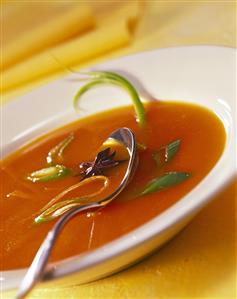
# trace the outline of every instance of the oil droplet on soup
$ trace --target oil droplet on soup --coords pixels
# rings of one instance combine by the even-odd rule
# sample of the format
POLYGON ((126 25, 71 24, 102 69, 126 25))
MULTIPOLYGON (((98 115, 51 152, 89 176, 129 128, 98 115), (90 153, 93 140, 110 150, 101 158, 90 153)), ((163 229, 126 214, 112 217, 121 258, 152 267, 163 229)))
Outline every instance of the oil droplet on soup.
MULTIPOLYGON (((73 131, 75 139, 64 153, 64 160, 67 167, 73 167, 84 161, 89 161, 93 160, 98 149, 111 132, 121 127, 129 127, 134 131, 137 141, 146 143, 146 150, 139 150, 139 164, 133 179, 125 190, 110 204, 101 210, 82 213, 73 218, 63 230, 53 251, 51 260, 58 260, 96 248, 130 231, 148 221, 162 212, 180 199, 202 180, 214 166, 222 153, 225 143, 225 131, 223 125, 216 115, 208 110, 199 106, 181 103, 165 102, 166 103, 153 102, 146 105, 147 125, 143 132, 139 128, 134 117, 133 107, 125 107, 94 115, 70 124, 41 137, 10 155, 1 162, 0 178, 2 183, 1 191, 0 228, 1 240, 4 240, 0 254, 1 264, 1 270, 7 270, 25 267, 30 264, 36 252, 48 231, 53 225, 55 221, 36 225, 34 219, 38 212, 54 197, 64 189, 80 180, 77 176, 66 177, 57 181, 35 183, 25 180, 25 175, 45 166, 45 158, 49 150, 73 131), (145 186, 152 178, 174 170, 180 172, 187 172, 192 175, 183 182, 174 186, 140 197, 141 186, 145 186), (154 151, 171 142, 179 139, 181 141, 179 150, 171 161, 159 168, 155 162, 153 156, 154 151)), ((113 184, 118 184, 121 177, 120 171, 125 167, 121 165, 110 171, 113 184)))

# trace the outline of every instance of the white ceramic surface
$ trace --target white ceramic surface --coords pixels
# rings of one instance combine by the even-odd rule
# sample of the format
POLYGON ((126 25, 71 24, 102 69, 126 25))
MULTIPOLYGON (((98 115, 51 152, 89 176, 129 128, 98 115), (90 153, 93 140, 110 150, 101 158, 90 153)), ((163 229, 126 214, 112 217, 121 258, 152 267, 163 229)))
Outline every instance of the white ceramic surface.
MULTIPOLYGON (((212 110, 217 114, 224 124, 227 136, 227 140, 224 153, 214 168, 202 182, 187 195, 174 205, 159 216, 126 235, 91 252, 56 263, 48 278, 63 277, 69 273, 68 280, 75 279, 79 283, 91 281, 115 272, 140 259, 164 243, 180 230, 200 209, 210 201, 213 197, 236 173, 236 49, 206 46, 194 46, 154 50, 125 57, 96 66, 91 69, 101 69, 117 71, 125 75, 135 84, 143 98, 156 98, 164 101, 169 100, 192 102, 202 105, 212 110)), ((74 80, 77 76, 75 74, 36 89, 8 103, 1 108, 2 124, 2 152, 3 157, 38 135, 83 116, 113 107, 130 103, 128 96, 120 90, 112 87, 101 87, 88 93, 81 103, 83 110, 79 116, 72 108, 72 98, 75 92, 82 83, 74 80)), ((3 271, 0 278, 4 290, 18 286, 25 270, 3 271)))

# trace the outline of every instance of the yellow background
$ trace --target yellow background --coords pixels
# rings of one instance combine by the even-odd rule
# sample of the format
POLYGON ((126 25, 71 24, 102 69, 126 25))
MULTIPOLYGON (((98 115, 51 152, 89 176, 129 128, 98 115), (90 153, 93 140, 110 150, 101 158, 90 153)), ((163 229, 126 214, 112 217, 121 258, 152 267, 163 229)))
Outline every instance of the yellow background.
MULTIPOLYGON (((130 53, 156 48, 183 45, 192 45, 203 44, 236 47, 236 1, 152 1, 67 1, 67 8, 59 6, 66 1, 40 1, 3 1, 1 8, 1 48, 2 52, 1 71, 1 100, 4 102, 41 84, 67 73, 64 66, 72 66, 78 68, 130 53), (51 9, 49 5, 56 5, 57 9, 51 9), (8 65, 3 65, 5 56, 8 65), (60 65, 52 56, 60 60, 60 65), (79 28, 75 32, 75 23, 79 28), (27 46, 26 52, 22 44, 27 46)), ((136 265, 117 274, 99 281, 79 286, 74 280, 68 285, 55 282, 54 287, 40 285, 30 294, 29 298, 101 299, 105 298, 128 299, 195 298, 224 299, 237 298, 236 289, 236 181, 232 181, 220 195, 207 207, 177 236, 153 255, 136 265)), ((3 293, 3 298, 13 298, 13 292, 3 293)))

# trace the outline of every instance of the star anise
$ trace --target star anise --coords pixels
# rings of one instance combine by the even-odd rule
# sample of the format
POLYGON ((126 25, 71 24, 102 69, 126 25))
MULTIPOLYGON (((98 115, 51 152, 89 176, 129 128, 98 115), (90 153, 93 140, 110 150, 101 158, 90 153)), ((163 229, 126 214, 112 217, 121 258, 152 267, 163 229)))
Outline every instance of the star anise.
POLYGON ((103 175, 105 170, 114 167, 118 165, 122 162, 124 162, 124 160, 114 160, 115 154, 116 156, 116 151, 115 151, 110 154, 110 148, 106 148, 106 149, 98 153, 94 161, 90 162, 83 162, 80 164, 82 179, 84 179, 97 175, 103 175))

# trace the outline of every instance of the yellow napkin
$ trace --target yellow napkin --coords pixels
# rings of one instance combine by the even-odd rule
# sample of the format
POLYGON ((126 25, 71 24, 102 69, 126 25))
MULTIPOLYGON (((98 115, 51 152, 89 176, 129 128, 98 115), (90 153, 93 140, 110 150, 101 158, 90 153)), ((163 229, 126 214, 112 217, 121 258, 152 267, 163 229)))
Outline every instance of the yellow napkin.
MULTIPOLYGON (((217 196, 213 202, 207 207, 177 236, 157 252, 140 263, 122 272, 99 281, 79 286, 75 280, 69 282, 53 282, 53 287, 44 284, 40 285, 29 295, 29 299, 69 298, 74 299, 149 299, 233 299, 237 298, 236 287, 236 187, 236 181, 229 184, 223 192, 217 196)), ((81 63, 77 67, 83 66, 124 54, 160 47, 200 44, 209 44, 236 47, 236 1, 176 1, 146 1, 142 9, 143 13, 132 36, 132 42, 125 47, 107 53, 103 56, 94 58, 88 57, 81 63)), ((114 11, 119 8, 118 19, 125 18, 126 25, 129 19, 135 19, 136 6, 133 1, 128 1, 128 8, 121 8, 121 2, 95 1, 86 1, 92 8, 97 21, 103 28, 103 22, 113 25, 114 11)), ((36 80, 34 83, 27 85, 26 83, 10 90, 18 92, 21 88, 25 93, 25 87, 32 88, 36 85, 36 80)), ((3 294, 4 299, 12 299, 15 292, 8 292, 3 294)), ((39 77, 37 83, 49 80, 49 74, 45 77, 39 77)), ((96 30, 106 30, 98 26, 96 30)), ((89 31, 83 37, 93 33, 89 31)), ((102 54, 102 51, 96 55, 102 54)))
MULTIPOLYGON (((26 85, 35 80, 46 76, 58 74, 66 71, 62 66, 70 66, 81 63, 102 54, 128 44, 131 39, 131 34, 134 23, 139 14, 139 3, 135 1, 131 4, 110 6, 112 9, 109 14, 101 5, 94 6, 94 15, 98 12, 96 21, 87 5, 80 2, 76 7, 71 5, 66 14, 60 17, 59 22, 48 20, 47 24, 51 28, 48 36, 47 25, 41 26, 39 20, 35 29, 25 33, 28 23, 23 28, 24 36, 18 39, 17 43, 14 40, 12 32, 3 51, 7 55, 3 55, 3 66, 7 64, 8 68, 3 69, 1 91, 5 92, 23 85, 26 85), (84 33, 52 46, 56 41, 62 40, 66 35, 66 31, 69 37, 76 32, 75 25, 77 16, 80 20, 78 25, 80 30, 96 25, 93 29, 84 33), (69 18, 70 24, 64 34, 60 35, 60 31, 69 18), (36 40, 35 35, 41 38, 42 43, 38 41, 36 46, 36 40), (18 44, 19 49, 14 52, 15 44, 18 44), (16 64, 16 58, 23 58, 16 64), (35 55, 36 49, 39 53, 35 55), (24 57, 28 54, 29 58, 24 57), (57 38, 54 36, 57 32, 57 38), (45 47, 48 45, 52 47, 45 47)), ((35 6, 31 6, 27 9, 35 13, 35 6)), ((9 31, 15 31, 10 27, 9 31)))
POLYGON ((3 74, 3 91, 7 90, 35 79, 41 76, 45 76, 56 72, 65 71, 64 66, 71 66, 77 63, 79 63, 108 51, 125 44, 130 40, 130 34, 125 20, 113 23, 113 26, 104 26, 96 30, 67 42, 30 58, 5 71, 3 74))
POLYGON ((1 68, 5 69, 37 52, 64 41, 65 40, 93 27, 95 23, 95 17, 93 14, 91 7, 82 3, 78 4, 66 3, 60 2, 56 4, 53 2, 44 3, 36 2, 11 2, 2 7, 2 44, 3 46, 2 51, 3 55, 1 68))

